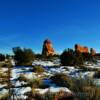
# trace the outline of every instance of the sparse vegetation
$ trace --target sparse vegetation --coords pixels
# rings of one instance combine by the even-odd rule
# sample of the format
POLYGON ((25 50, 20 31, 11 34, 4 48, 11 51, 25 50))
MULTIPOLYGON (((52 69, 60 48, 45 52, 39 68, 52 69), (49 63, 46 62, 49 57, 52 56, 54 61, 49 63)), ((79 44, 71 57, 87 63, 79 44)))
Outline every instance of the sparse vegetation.
POLYGON ((22 49, 19 47, 15 47, 17 48, 13 48, 14 55, 14 59, 15 59, 17 65, 23 66, 27 66, 32 65, 32 63, 34 59, 35 56, 33 51, 30 49, 24 49, 26 48, 22 49))
POLYGON ((33 88, 39 88, 41 85, 42 87, 43 81, 41 78, 36 78, 38 79, 34 79, 32 80, 34 81, 30 80, 30 84, 32 87, 33 88))
POLYGON ((0 95, 0 100, 8 100, 9 96, 9 94, 7 92, 5 95, 4 93, 1 97, 0 95))
POLYGON ((23 75, 25 74, 20 74, 19 78, 17 79, 20 81, 28 82, 28 79, 23 75))
POLYGON ((70 88, 73 92, 75 97, 76 98, 80 100, 99 100, 100 96, 100 88, 98 88, 94 85, 93 80, 94 79, 84 79, 80 78, 78 79, 74 79, 73 81, 73 85, 72 86, 74 87, 70 88))
POLYGON ((30 93, 28 93, 28 97, 27 100, 32 100, 30 99, 39 100, 74 100, 74 96, 72 94, 64 92, 65 91, 60 91, 56 93, 50 92, 49 90, 44 94, 40 94, 34 91, 33 95, 30 91, 30 93))
POLYGON ((86 61, 94 63, 97 63, 95 56, 92 56, 91 52, 89 53, 90 52, 86 53, 88 52, 84 53, 86 52, 81 52, 77 50, 69 49, 65 50, 64 50, 60 57, 61 63, 62 65, 67 66, 74 66, 72 65, 76 66, 80 66, 84 65, 85 60, 86 61))
POLYGON ((72 87, 72 81, 69 76, 66 75, 62 73, 58 73, 56 74, 50 78, 52 81, 54 83, 58 86, 66 87, 70 88, 68 87, 72 87))
POLYGON ((0 61, 5 61, 5 57, 6 59, 5 55, 0 53, 0 61))
POLYGON ((43 73, 44 71, 45 73, 45 69, 41 66, 35 66, 33 70, 35 70, 33 71, 39 74, 43 73))
POLYGON ((61 63, 62 65, 67 66, 72 66, 75 65, 73 66, 77 65, 80 66, 78 65, 83 65, 84 61, 83 56, 80 52, 76 52, 71 49, 67 49, 69 50, 66 50, 62 53, 60 57, 61 63))
MULTIPOLYGON (((16 86, 14 86, 11 82, 10 78, 13 76, 11 76, 11 72, 13 69, 10 59, 9 59, 2 63, 0 63, 0 71, 3 68, 8 68, 8 70, 3 72, 1 71, 0 72, 0 77, 1 81, 0 81, 2 85, 5 84, 3 87, 9 91, 8 95, 3 95, 1 100, 5 100, 8 99, 8 96, 15 95, 17 95, 13 93, 16 91, 12 91, 11 88, 19 88, 24 87, 24 88, 28 87, 31 88, 28 95, 27 94, 28 98, 27 100, 30 100, 34 98, 36 100, 65 100, 63 99, 72 100, 76 99, 79 100, 99 100, 100 96, 100 88, 97 88, 92 81, 94 79, 86 79, 79 77, 81 78, 73 78, 69 76, 71 75, 66 73, 66 72, 70 73, 71 70, 75 68, 69 69, 71 68, 65 66, 76 66, 74 67, 78 69, 79 73, 81 70, 83 74, 84 72, 89 71, 96 71, 95 75, 93 76, 96 78, 100 78, 100 70, 95 69, 97 68, 91 69, 93 68, 88 68, 86 64, 84 64, 85 61, 90 62, 90 64, 93 59, 93 64, 95 60, 94 57, 92 60, 91 55, 89 54, 85 54, 69 49, 63 52, 60 57, 61 63, 64 66, 60 69, 60 65, 56 65, 48 67, 45 71, 45 67, 43 66, 37 65, 39 66, 32 66, 32 63, 35 57, 40 60, 41 58, 43 61, 49 61, 53 62, 53 59, 54 60, 59 58, 59 55, 55 55, 55 56, 50 55, 47 57, 46 58, 42 57, 43 56, 39 54, 35 55, 31 49, 22 49, 18 47, 19 48, 13 48, 14 56, 15 62, 16 60, 16 65, 20 65, 22 67, 20 71, 21 72, 17 72, 15 68, 14 72, 15 71, 18 73, 22 72, 21 73, 19 77, 20 78, 15 79, 15 82, 18 81, 20 85, 16 86), (72 95, 70 95, 62 90, 61 91, 57 93, 53 93, 49 91, 44 94, 40 94, 37 92, 35 92, 35 89, 45 89, 51 87, 51 84, 61 87, 65 87, 72 91, 72 95), (33 78, 29 78, 24 74, 27 72, 32 72, 33 78), (44 82, 45 78, 51 79, 50 80, 50 85, 49 82, 47 80, 44 82), (55 71, 57 68, 58 71, 61 70, 62 73, 58 73, 55 71), (22 66, 30 66, 31 64, 31 67, 27 68, 22 66), (50 71, 49 75, 47 72, 49 72, 50 71), (63 73, 65 71, 66 74, 63 73), (46 85, 45 83, 46 81, 47 83, 46 85), (48 70, 51 69, 53 70, 48 70), (24 71, 25 73, 23 73, 24 71), (62 98, 61 96, 62 94, 62 98), (65 96, 66 95, 68 96, 65 96)), ((49 62, 45 62, 47 63, 49 62)), ((55 60, 54 62, 55 63, 55 60)), ((77 71, 76 72, 77 74, 77 71)))
POLYGON ((97 70, 95 73, 94 77, 96 78, 100 78, 100 70, 97 70))

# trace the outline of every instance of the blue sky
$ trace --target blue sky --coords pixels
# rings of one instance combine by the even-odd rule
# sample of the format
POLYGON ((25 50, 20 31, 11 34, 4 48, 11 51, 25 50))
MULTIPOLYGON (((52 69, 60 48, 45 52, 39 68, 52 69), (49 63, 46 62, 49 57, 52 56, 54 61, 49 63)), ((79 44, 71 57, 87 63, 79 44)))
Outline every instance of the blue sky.
POLYGON ((78 43, 84 46, 92 47, 96 49, 98 53, 99 51, 100 53, 100 46, 99 48, 100 42, 100 0, 0 0, 0 52, 5 53, 12 53, 12 49, 10 48, 18 46, 28 48, 32 48, 34 52, 41 52, 42 47, 44 39, 48 38, 52 41, 55 51, 59 53, 63 51, 66 48, 73 48, 75 43, 78 43))

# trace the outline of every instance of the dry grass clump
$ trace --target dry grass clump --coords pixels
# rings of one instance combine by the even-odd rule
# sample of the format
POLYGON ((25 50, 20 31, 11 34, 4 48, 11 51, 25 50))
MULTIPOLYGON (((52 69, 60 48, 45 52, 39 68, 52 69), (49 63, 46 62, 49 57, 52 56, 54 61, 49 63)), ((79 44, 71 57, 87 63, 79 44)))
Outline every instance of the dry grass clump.
POLYGON ((74 94, 75 98, 77 98, 79 100, 99 100, 100 98, 100 88, 97 88, 94 84, 92 80, 93 79, 84 79, 81 78, 73 80, 73 87, 71 89, 74 94))
POLYGON ((62 91, 55 93, 49 91, 44 94, 42 94, 36 93, 34 90, 34 93, 28 93, 28 97, 27 100, 74 100, 74 99, 73 95, 70 94, 63 91, 62 91))
POLYGON ((45 69, 41 66, 35 66, 33 70, 35 70, 33 71, 39 74, 43 73, 44 71, 45 73, 45 69))
POLYGON ((100 78, 100 70, 97 70, 95 73, 94 77, 96 78, 100 78))
MULTIPOLYGON (((58 79, 60 83, 57 83, 61 85, 62 79, 64 84, 65 84, 67 83, 66 88, 68 85, 68 83, 70 87, 68 88, 72 91, 72 95, 71 93, 67 93, 61 90, 61 91, 57 93, 53 93, 49 91, 44 94, 40 94, 35 91, 35 89, 38 87, 34 87, 34 86, 33 84, 32 90, 28 95, 28 99, 26 100, 32 100, 30 99, 37 100, 100 100, 100 88, 96 87, 93 82, 92 79, 86 79, 86 80, 81 78, 77 79, 72 79, 71 84, 69 80, 68 82, 69 79, 68 78, 66 82, 66 80, 65 76, 61 75, 59 75, 61 77, 58 77, 58 75, 59 74, 55 75, 56 77, 57 75, 56 79, 55 77, 52 79, 56 82, 58 82, 58 79)), ((38 83, 39 85, 42 83, 38 83)))
POLYGON ((7 78, 8 77, 7 73, 4 73, 0 72, 0 78, 7 78))
POLYGON ((20 81, 28 82, 29 81, 25 76, 24 74, 20 74, 19 78, 17 79, 20 81))
POLYGON ((8 81, 8 77, 7 73, 0 72, 0 83, 2 84, 6 84, 8 81))
POLYGON ((84 92, 87 94, 86 99, 87 100, 100 100, 100 88, 89 86, 91 87, 87 86, 89 87, 84 87, 84 92))
POLYGON ((8 100, 9 96, 9 94, 7 93, 5 94, 4 94, 0 96, 0 100, 8 100))
POLYGON ((58 86, 66 87, 71 88, 73 84, 72 85, 72 81, 70 77, 65 74, 61 73, 58 73, 56 74, 50 78, 52 81, 52 83, 54 83, 58 86))
POLYGON ((55 74, 55 75, 51 77, 52 81, 57 85, 60 86, 64 86, 68 88, 73 92, 74 98, 74 99, 81 100, 100 100, 100 88, 95 86, 95 85, 92 78, 84 79, 81 78, 81 77, 77 79, 72 79, 67 76, 63 74, 55 74))

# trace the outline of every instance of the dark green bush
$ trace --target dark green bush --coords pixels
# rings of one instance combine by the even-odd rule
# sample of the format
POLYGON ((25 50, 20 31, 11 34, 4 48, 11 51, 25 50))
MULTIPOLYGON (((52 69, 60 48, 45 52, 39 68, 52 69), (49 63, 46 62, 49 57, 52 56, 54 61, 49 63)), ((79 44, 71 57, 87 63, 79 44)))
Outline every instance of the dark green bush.
POLYGON ((96 78, 100 78, 100 70, 97 70, 95 73, 94 77, 96 78))
POLYGON ((5 61, 5 55, 0 53, 0 61, 5 61))
POLYGON ((67 49, 69 50, 66 50, 62 53, 60 57, 61 63, 62 65, 67 66, 79 65, 83 65, 84 61, 83 56, 80 52, 73 51, 72 49, 67 49))
POLYGON ((70 66, 73 65, 74 60, 74 56, 73 56, 72 52, 66 50, 61 54, 60 58, 61 62, 62 65, 66 66, 66 65, 70 66))
POLYGON ((32 63, 34 59, 35 55, 34 57, 34 52, 30 49, 24 49, 26 48, 22 49, 20 47, 16 47, 14 49, 13 47, 14 57, 15 60, 17 65, 24 66, 32 65, 32 63))

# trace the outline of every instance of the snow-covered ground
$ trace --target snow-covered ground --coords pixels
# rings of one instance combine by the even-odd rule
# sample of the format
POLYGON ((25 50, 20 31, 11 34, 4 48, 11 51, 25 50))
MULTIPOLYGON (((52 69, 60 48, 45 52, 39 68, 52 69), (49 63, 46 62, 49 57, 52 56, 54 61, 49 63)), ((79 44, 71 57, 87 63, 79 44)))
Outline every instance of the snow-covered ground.
POLYGON ((44 94, 48 92, 48 91, 54 93, 58 93, 56 92, 63 91, 68 93, 72 93, 71 92, 68 88, 62 87, 49 87, 51 88, 41 89, 35 89, 35 91, 41 94, 44 94))
MULTIPOLYGON (((11 79, 12 85, 16 87, 24 85, 27 85, 27 82, 21 81, 18 80, 18 79, 21 74, 25 76, 26 78, 30 80, 39 78, 40 77, 45 76, 49 76, 49 77, 55 74, 56 73, 63 73, 70 76, 70 77, 79 78, 81 76, 83 78, 93 77, 93 76, 95 73, 95 71, 81 71, 80 69, 76 68, 73 66, 60 66, 60 64, 59 60, 55 61, 54 62, 50 61, 35 60, 32 65, 36 66, 37 65, 42 65, 45 69, 47 71, 39 75, 35 74, 37 73, 32 72, 32 67, 26 67, 22 66, 24 67, 17 66, 13 68, 12 67, 11 74, 11 79)), ((58 87, 54 85, 56 84, 51 83, 50 80, 46 79, 48 80, 44 79, 44 82, 45 84, 51 86, 48 88, 43 89, 39 88, 35 89, 35 91, 41 94, 43 94, 47 92, 47 91, 56 92, 60 92, 58 91, 62 90, 66 92, 70 92, 68 93, 72 92, 67 88, 63 87, 58 87)), ((31 91, 31 87, 27 86, 25 87, 19 88, 15 88, 14 91, 15 91, 17 96, 19 96, 19 98, 23 98, 23 100, 27 98, 27 96, 25 96, 25 93, 31 91)), ((1 96, 6 93, 8 93, 8 90, 4 88, 2 88, 6 86, 6 84, 0 84, 0 96, 1 96)), ((100 69, 100 62, 97 62, 99 63, 92 65, 94 64, 89 64, 88 63, 87 68, 97 69, 100 69)), ((95 79, 94 77, 94 83, 98 86, 100 87, 100 79, 95 79)), ((2 68, 1 67, 0 72, 5 72, 9 69, 7 68, 2 68)))
POLYGON ((0 100, 2 96, 6 94, 8 94, 8 90, 7 89, 4 89, 0 90, 0 100))
POLYGON ((59 60, 54 60, 53 62, 51 61, 45 61, 39 60, 35 60, 32 64, 32 65, 36 65, 47 66, 56 66, 60 64, 59 60))

